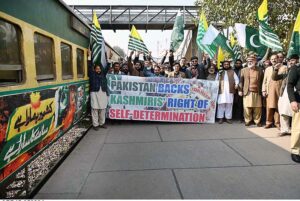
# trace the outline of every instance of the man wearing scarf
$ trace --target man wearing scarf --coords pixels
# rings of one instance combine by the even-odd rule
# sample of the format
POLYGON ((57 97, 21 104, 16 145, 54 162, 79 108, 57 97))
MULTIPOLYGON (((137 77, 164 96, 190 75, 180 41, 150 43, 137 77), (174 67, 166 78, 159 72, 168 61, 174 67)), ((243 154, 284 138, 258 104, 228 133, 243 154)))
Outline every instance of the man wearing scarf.
POLYGON ((245 125, 250 126, 253 119, 257 127, 261 127, 261 123, 262 103, 261 89, 263 78, 263 72, 261 68, 257 67, 257 61, 255 57, 252 56, 247 58, 247 67, 242 69, 241 71, 239 87, 239 96, 243 96, 244 112, 245 125))
POLYGON ((224 121, 224 113, 225 115, 225 121, 230 124, 233 122, 231 122, 232 116, 232 109, 235 90, 238 88, 239 80, 239 78, 231 67, 229 61, 224 61, 223 64, 223 70, 216 76, 216 80, 219 80, 219 92, 218 101, 217 118, 219 118, 219 122, 221 125, 224 121))

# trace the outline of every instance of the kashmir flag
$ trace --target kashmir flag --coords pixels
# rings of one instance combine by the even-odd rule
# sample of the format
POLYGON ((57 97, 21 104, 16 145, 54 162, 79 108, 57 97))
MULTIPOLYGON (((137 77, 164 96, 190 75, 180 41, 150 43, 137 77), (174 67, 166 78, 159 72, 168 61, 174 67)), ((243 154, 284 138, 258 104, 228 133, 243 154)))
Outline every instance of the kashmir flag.
POLYGON ((223 61, 225 60, 225 56, 221 47, 218 48, 217 61, 217 68, 220 69, 223 61))
POLYGON ((294 27, 292 35, 290 42, 288 51, 288 55, 287 55, 288 57, 294 54, 300 55, 300 10, 299 10, 296 21, 294 27))
POLYGON ((90 43, 92 58, 92 63, 95 65, 100 65, 101 63, 101 55, 102 43, 104 40, 102 34, 100 25, 97 18, 96 13, 93 13, 93 23, 91 32, 90 37, 90 43))
POLYGON ((173 50, 175 52, 177 50, 184 39, 184 20, 180 10, 179 10, 176 17, 172 32, 171 37, 170 51, 171 50, 173 50))
POLYGON ((266 54, 267 48, 267 47, 260 43, 259 38, 259 31, 256 29, 250 26, 245 25, 247 24, 236 23, 235 25, 235 29, 238 42, 240 45, 240 46, 256 53, 260 56, 262 57, 266 54))
POLYGON ((133 24, 131 31, 131 33, 129 37, 128 49, 131 50, 136 51, 140 51, 144 53, 146 55, 150 54, 149 53, 149 51, 143 41, 143 40, 137 31, 134 25, 133 24))
POLYGON ((227 38, 214 27, 215 26, 210 25, 205 34, 202 40, 202 44, 207 45, 213 45, 217 47, 219 46, 225 51, 230 54, 231 57, 234 58, 234 53, 232 48, 231 48, 229 40, 227 40, 227 38))
POLYGON ((203 51, 209 55, 211 59, 212 58, 213 58, 216 52, 217 48, 216 46, 212 45, 207 45, 201 44, 201 42, 204 36, 206 31, 207 31, 208 27, 207 21, 203 11, 202 12, 200 16, 198 27, 198 31, 196 41, 199 49, 203 51))
POLYGON ((283 49, 279 38, 272 30, 268 24, 268 4, 267 0, 263 0, 263 1, 259 8, 258 9, 257 15, 259 23, 259 39, 262 44, 274 50, 278 51, 282 51, 283 49))
POLYGON ((234 54, 234 60, 241 59, 241 51, 236 39, 233 32, 232 32, 230 36, 230 44, 233 50, 234 54))

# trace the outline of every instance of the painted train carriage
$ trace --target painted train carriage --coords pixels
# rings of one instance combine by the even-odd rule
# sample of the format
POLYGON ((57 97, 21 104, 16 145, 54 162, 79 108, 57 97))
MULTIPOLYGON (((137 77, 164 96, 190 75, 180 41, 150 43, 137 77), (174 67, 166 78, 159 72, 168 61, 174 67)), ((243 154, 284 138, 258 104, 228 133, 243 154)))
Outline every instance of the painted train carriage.
POLYGON ((0 183, 29 161, 48 145, 60 137, 86 114, 89 91, 87 61, 87 48, 89 44, 90 27, 78 18, 63 2, 55 0, 2 0, 0 6, 0 183))

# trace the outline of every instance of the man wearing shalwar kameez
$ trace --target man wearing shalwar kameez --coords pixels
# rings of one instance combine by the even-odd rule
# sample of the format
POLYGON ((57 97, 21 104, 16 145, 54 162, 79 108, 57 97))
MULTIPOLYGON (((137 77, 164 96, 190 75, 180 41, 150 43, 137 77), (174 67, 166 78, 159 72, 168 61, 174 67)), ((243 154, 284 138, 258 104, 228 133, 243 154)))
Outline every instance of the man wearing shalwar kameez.
POLYGON ((276 68, 278 68, 280 73, 283 72, 287 71, 287 67, 278 62, 278 58, 276 54, 272 55, 270 61, 271 59, 272 66, 266 68, 263 81, 262 90, 262 95, 267 98, 266 99, 266 124, 265 128, 271 128, 273 125, 280 129, 280 118, 278 110, 278 102, 280 94, 280 89, 282 81, 283 80, 273 80, 272 78, 272 74, 276 65, 276 68))
POLYGON ((262 99, 261 92, 263 77, 263 72, 261 68, 257 67, 257 62, 255 57, 248 57, 247 62, 247 67, 242 69, 241 71, 239 87, 239 96, 243 96, 244 112, 245 126, 249 126, 251 123, 253 119, 255 123, 258 127, 261 127, 262 99))
POLYGON ((93 127, 96 131, 100 128, 106 128, 105 124, 105 120, 106 110, 108 102, 107 89, 107 83, 106 76, 108 67, 104 69, 103 70, 100 66, 97 65, 94 67, 94 71, 89 72, 90 85, 91 109, 93 127))
POLYGON ((232 111, 234 95, 235 91, 238 87, 239 82, 239 78, 231 67, 229 61, 224 61, 223 64, 223 70, 218 74, 217 75, 216 80, 219 81, 219 90, 218 101, 217 118, 219 118, 219 123, 222 124, 224 120, 224 112, 225 114, 225 121, 230 124, 233 122, 231 122, 232 116, 232 111))

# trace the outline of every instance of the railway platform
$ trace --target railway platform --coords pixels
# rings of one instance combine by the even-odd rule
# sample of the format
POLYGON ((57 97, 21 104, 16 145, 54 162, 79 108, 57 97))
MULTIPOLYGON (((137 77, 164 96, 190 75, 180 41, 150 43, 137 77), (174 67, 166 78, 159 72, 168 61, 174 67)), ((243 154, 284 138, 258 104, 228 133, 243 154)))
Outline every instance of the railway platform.
POLYGON ((290 136, 279 137, 277 128, 265 129, 252 126, 246 127, 242 123, 224 124, 180 124, 151 122, 116 121, 108 123, 108 129, 90 130, 72 152, 40 190, 34 198, 39 199, 77 199, 209 199, 300 199, 299 187, 300 183, 299 170, 300 166, 291 160, 289 150, 290 136))

